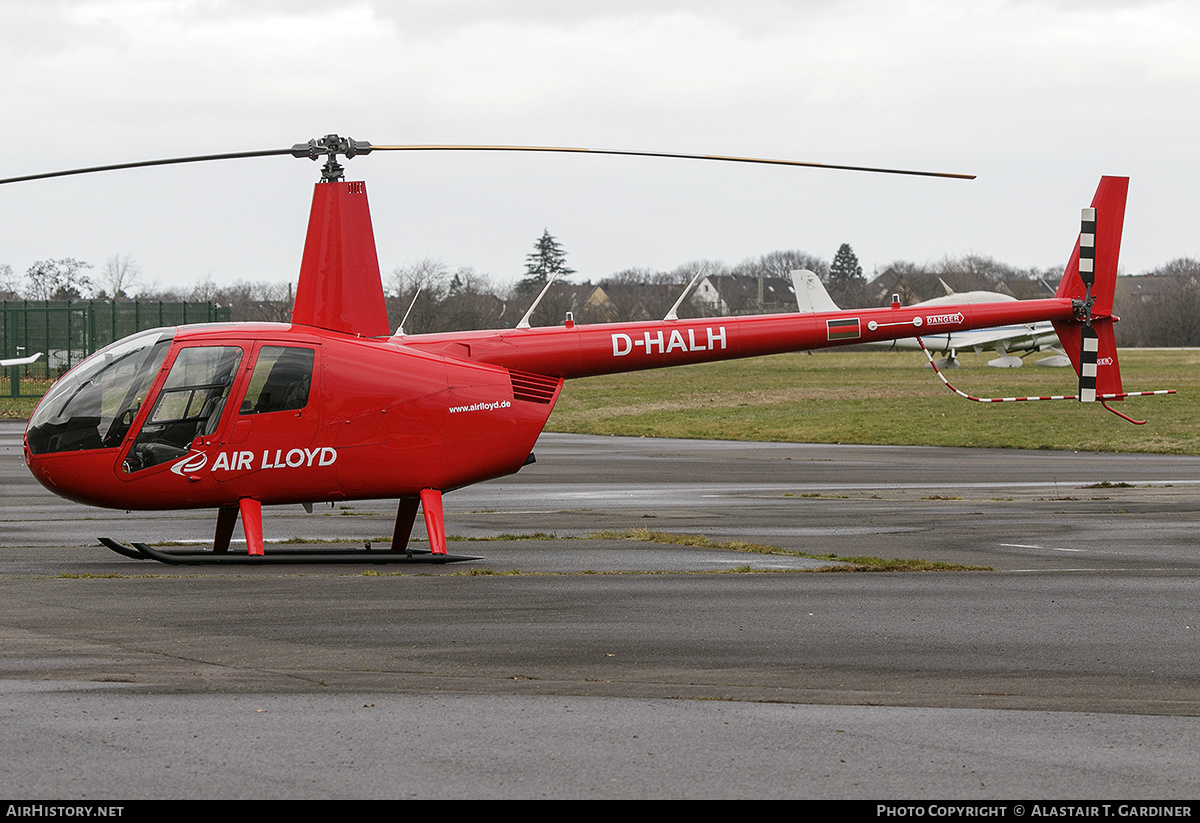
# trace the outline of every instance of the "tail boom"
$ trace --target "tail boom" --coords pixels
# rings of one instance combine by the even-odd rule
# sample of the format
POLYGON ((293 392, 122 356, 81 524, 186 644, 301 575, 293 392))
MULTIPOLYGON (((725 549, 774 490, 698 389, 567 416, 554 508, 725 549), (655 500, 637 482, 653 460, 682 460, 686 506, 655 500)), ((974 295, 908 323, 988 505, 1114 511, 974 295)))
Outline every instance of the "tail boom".
POLYGON ((566 378, 572 378, 900 339, 928 332, 943 333, 1046 320, 1066 320, 1074 316, 1072 300, 1050 299, 1000 303, 880 308, 826 312, 547 327, 442 335, 419 335, 394 338, 395 342, 520 370, 566 378))

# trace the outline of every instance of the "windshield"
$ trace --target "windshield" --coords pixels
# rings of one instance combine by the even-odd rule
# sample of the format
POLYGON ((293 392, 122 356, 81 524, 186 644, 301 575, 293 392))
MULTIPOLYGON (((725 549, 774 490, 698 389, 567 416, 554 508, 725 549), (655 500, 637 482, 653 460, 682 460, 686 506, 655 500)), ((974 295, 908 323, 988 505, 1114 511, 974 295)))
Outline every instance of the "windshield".
POLYGON ((174 329, 155 329, 132 336, 100 350, 82 362, 56 383, 41 402, 30 421, 27 433, 27 442, 33 454, 112 448, 120 446, 166 354, 174 334, 174 329))

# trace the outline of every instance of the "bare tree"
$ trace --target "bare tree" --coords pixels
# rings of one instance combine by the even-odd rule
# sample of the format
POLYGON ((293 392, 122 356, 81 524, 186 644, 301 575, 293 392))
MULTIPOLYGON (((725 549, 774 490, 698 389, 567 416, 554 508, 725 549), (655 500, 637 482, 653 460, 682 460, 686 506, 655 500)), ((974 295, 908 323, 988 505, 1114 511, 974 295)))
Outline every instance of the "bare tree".
POLYGON ((219 288, 215 282, 213 277, 211 271, 207 271, 201 280, 196 281, 190 290, 187 294, 187 301, 204 302, 214 302, 218 300, 219 288))
POLYGON ((491 328, 499 326, 503 321, 506 305, 505 301, 495 293, 496 289, 489 278, 476 272, 468 265, 456 270, 451 278, 441 308, 443 330, 450 331, 491 328))
POLYGON ((231 319, 237 321, 289 322, 291 317, 291 282, 250 281, 238 280, 228 287, 220 289, 216 294, 217 301, 228 305, 231 310, 231 319))
POLYGON ((732 269, 732 273, 737 275, 787 278, 793 270, 807 269, 814 272, 824 281, 829 280, 830 266, 824 259, 800 250, 776 250, 755 258, 747 258, 732 269))
POLYGON ((116 254, 106 260, 105 264, 98 277, 100 288, 97 293, 97 297, 102 298, 106 297, 115 301, 130 299, 132 290, 139 287, 142 270, 140 265, 129 255, 116 254))
POLYGON ((27 297, 32 300, 69 300, 81 298, 92 289, 91 279, 84 274, 84 270, 92 268, 91 264, 71 258, 37 261, 28 268, 25 276, 29 285, 26 291, 27 297))
POLYGON ((1177 258, 1143 276, 1118 278, 1118 295, 1115 305, 1123 321, 1115 326, 1120 345, 1186 347, 1200 345, 1200 262, 1190 258, 1177 258))
POLYGON ((15 274, 11 266, 7 264, 0 264, 0 300, 15 300, 20 299, 19 287, 20 283, 20 277, 15 274))
POLYGON ((968 254, 960 257, 946 257, 934 263, 915 264, 907 261, 896 261, 888 264, 868 287, 869 300, 873 303, 887 302, 892 294, 899 294, 903 303, 907 305, 942 296, 947 293, 942 283, 959 293, 978 290, 999 292, 1022 299, 1047 297, 1053 294, 1053 287, 1046 285, 1044 281, 1056 282, 1062 275, 1061 269, 1021 269, 1005 264, 985 255, 968 254))
POLYGON ((404 322, 404 331, 409 334, 442 331, 441 305, 448 293, 451 280, 451 270, 443 261, 432 258, 426 258, 394 269, 389 282, 388 307, 390 324, 393 329, 397 328, 408 312, 408 318, 404 322))
POLYGON ((932 278, 924 266, 901 260, 889 263, 883 270, 867 287, 867 305, 879 305, 889 303, 892 295, 898 295, 903 305, 911 305, 936 295, 928 292, 932 278))
POLYGON ((619 322, 651 319, 646 306, 647 293, 651 286, 662 273, 646 268, 632 268, 620 271, 601 281, 599 287, 607 299, 605 303, 584 307, 583 318, 586 322, 619 322))

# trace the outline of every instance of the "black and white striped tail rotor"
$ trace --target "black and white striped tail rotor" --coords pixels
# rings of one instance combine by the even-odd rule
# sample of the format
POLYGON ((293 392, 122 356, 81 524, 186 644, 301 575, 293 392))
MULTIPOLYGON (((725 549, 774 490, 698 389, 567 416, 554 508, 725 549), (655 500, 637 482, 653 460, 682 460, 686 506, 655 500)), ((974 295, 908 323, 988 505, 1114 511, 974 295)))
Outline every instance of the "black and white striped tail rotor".
POLYGON ((1079 275, 1087 289, 1087 297, 1089 297, 1095 281, 1096 227, 1096 208, 1082 208, 1081 217, 1080 250, 1079 263, 1079 275))
POLYGON ((1081 214, 1080 251, 1079 256, 1079 276, 1086 288, 1084 307, 1086 314, 1084 325, 1081 330, 1081 344, 1078 401, 1083 402, 1095 402, 1096 396, 1099 339, 1091 323, 1092 291, 1095 279, 1096 225, 1096 208, 1083 208, 1081 214))
POLYGON ((1097 384, 1097 367, 1099 344, 1099 337, 1089 321, 1081 329, 1081 343, 1078 402, 1095 402, 1097 398, 1096 392, 1097 384))

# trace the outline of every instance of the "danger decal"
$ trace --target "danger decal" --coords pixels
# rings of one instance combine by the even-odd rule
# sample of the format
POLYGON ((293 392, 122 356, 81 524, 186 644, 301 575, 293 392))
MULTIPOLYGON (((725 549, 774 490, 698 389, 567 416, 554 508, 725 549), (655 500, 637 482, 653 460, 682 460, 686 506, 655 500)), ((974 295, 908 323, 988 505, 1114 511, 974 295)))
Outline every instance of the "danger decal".
POLYGON ((959 324, 964 321, 964 315, 961 313, 947 313, 949 314, 931 315, 925 316, 925 323, 928 325, 936 325, 959 324))

